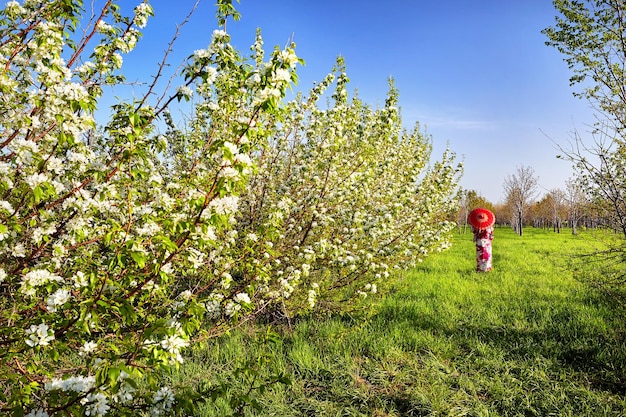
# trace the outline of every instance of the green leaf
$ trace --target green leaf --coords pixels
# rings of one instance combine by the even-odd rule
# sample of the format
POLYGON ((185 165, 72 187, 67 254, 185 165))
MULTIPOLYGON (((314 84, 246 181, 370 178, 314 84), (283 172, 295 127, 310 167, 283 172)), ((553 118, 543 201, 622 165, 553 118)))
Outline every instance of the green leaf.
POLYGON ((108 370, 108 380, 111 386, 115 387, 117 385, 119 377, 121 370, 117 367, 110 367, 108 370))
POLYGON ((131 252, 131 256, 132 258, 139 267, 140 268, 144 268, 145 266, 146 261, 146 257, 144 253, 140 252, 131 252))
POLYGON ((38 204, 43 199, 44 195, 44 191, 42 187, 38 185, 33 190, 33 194, 35 198, 35 204, 38 204))

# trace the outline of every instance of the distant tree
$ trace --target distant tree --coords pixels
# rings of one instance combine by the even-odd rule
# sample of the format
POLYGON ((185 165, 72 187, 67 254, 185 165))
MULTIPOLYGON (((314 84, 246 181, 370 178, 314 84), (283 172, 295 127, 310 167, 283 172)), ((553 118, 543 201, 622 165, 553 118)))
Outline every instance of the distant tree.
POLYGON ((511 211, 505 201, 504 203, 498 203, 493 206, 493 212, 496 218, 496 224, 500 226, 510 225, 511 211))
POLYGON ((568 218, 573 235, 577 234, 578 223, 583 215, 583 210, 586 198, 581 186, 575 179, 571 178, 566 182, 566 193, 565 195, 568 212, 568 218))
POLYGON ((508 175, 505 179, 503 186, 507 200, 510 204, 512 208, 512 225, 514 230, 521 236, 523 235, 523 225, 524 213, 532 202, 535 196, 535 192, 537 184, 537 177, 535 177, 533 168, 521 166, 517 168, 516 173, 508 175))
POLYGON ((534 227, 548 228, 552 228, 555 232, 560 233, 563 223, 568 217, 566 202, 566 196, 564 191, 559 189, 554 189, 546 193, 543 198, 530 207, 530 218, 534 227))
POLYGON ((549 202, 549 206, 551 218, 552 227, 554 232, 560 233, 562 227, 563 221, 567 216, 566 211, 566 195, 564 191, 560 189, 553 189, 546 195, 550 197, 549 202))
POLYGON ((552 213, 553 199, 550 194, 546 194, 542 199, 536 202, 529 207, 528 214, 531 220, 533 227, 540 228, 549 228, 552 224, 552 213))

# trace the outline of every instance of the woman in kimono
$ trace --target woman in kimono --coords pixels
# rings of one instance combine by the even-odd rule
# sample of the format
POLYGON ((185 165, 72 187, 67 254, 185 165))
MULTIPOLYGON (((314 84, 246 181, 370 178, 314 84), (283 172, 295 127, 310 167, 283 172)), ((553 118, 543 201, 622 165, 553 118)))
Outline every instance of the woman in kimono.
POLYGON ((494 233, 495 215, 489 210, 482 208, 473 209, 469 214, 468 221, 472 227, 474 236, 473 240, 476 245, 476 271, 481 272, 491 271, 492 267, 492 241, 494 237, 494 233))

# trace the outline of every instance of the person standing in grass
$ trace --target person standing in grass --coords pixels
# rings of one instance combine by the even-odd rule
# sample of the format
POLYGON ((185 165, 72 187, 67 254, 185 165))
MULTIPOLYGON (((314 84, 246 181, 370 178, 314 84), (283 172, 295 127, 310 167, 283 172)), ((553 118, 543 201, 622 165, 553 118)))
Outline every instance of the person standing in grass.
POLYGON ((489 210, 482 208, 476 208, 469 213, 468 217, 468 221, 472 227, 474 236, 473 240, 476 245, 476 260, 477 262, 476 271, 481 272, 491 271, 492 267, 492 241, 494 237, 494 233, 495 215, 489 210))

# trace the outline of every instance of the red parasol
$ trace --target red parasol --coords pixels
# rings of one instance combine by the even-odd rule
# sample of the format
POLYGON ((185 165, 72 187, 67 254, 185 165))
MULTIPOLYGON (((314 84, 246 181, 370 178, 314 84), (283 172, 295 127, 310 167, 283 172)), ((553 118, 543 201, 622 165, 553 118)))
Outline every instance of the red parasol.
POLYGON ((490 211, 486 209, 482 208, 476 208, 469 213, 468 218, 468 222, 474 227, 478 229, 484 229, 493 226, 495 223, 495 215, 490 211))

